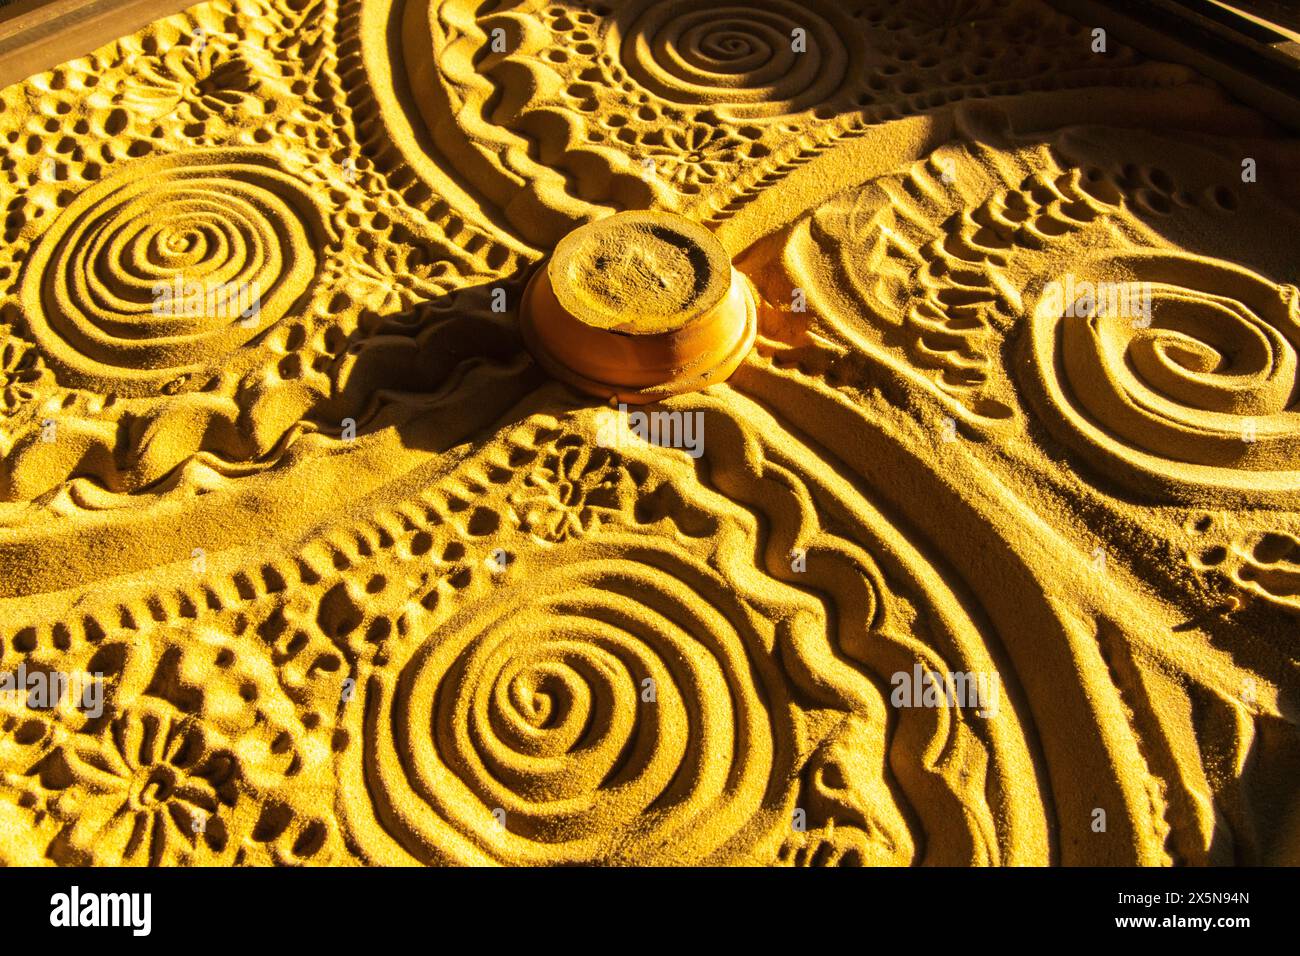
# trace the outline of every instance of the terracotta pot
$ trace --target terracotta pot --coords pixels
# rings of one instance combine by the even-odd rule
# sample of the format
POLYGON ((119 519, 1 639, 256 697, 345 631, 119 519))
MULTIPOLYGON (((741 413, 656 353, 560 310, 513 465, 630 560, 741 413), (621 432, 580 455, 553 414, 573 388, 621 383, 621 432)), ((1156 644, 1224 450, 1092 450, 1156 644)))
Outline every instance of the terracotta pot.
POLYGON ((734 268, 719 241, 702 225, 675 215, 650 211, 626 211, 583 226, 568 234, 528 283, 521 312, 522 331, 531 353, 549 373, 592 395, 632 403, 644 403, 725 381, 752 347, 756 330, 756 310, 751 286, 734 268))

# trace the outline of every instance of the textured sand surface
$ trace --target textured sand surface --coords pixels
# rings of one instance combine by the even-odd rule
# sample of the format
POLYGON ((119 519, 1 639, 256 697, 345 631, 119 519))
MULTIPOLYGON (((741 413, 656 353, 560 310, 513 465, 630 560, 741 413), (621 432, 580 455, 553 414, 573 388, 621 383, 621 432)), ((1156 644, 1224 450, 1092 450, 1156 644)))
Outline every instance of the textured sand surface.
MULTIPOLYGON (((1298 142, 1184 67, 1152 61, 1030 0, 515 3, 454 0, 212 0, 0 93, 0 674, 102 675, 103 705, 0 694, 0 858, 15 864, 1208 864, 1300 862, 1300 465, 1300 191, 1298 142), (646 407, 675 439, 646 442, 633 415, 556 382, 525 348, 518 318, 526 281, 574 228, 628 208, 675 213, 714 232, 757 303, 757 344, 727 381, 646 407), (969 679, 993 696, 937 699, 929 673, 969 679), (211 289, 257 290, 256 309, 215 296, 211 289)), ((643 297, 631 331, 659 331, 719 296, 696 261, 634 237, 575 253, 586 308, 609 330, 643 297), (614 260, 638 276, 637 296, 603 271, 614 260)))

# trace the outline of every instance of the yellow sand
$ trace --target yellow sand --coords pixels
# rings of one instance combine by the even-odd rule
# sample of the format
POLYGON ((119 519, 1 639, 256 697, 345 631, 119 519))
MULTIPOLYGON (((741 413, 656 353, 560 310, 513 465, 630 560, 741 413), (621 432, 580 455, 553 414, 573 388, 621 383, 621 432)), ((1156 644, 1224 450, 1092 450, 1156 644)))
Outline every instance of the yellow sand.
POLYGON ((611 229, 576 229, 562 240, 548 259, 547 270, 560 305, 587 326, 636 336, 675 331, 717 306, 727 292, 731 269, 725 251, 709 231, 688 219, 638 212, 630 223, 626 217, 609 218, 600 225, 611 224, 611 229))
MULTIPOLYGON (((1297 398, 1300 153, 1296 142, 1183 67, 1150 61, 1039 4, 645 0, 589 8, 563 3, 211 1, 0 93, 0 673, 103 675, 103 714, 0 696, 0 858, 18 864, 1207 864, 1300 862, 1297 616, 1300 612, 1300 409, 1297 398), (759 343, 729 381, 651 407, 678 448, 645 442, 632 415, 584 397, 540 371, 521 341, 516 313, 528 275, 579 225, 627 208, 671 212, 711 229, 758 292, 759 343), (900 683, 925 672, 995 681, 993 700, 898 698, 900 683), (250 314, 207 291, 257 289, 250 314)), ((635 237, 566 262, 626 254, 631 273, 665 280, 648 298, 610 281, 583 285, 600 328, 673 329, 700 307, 694 264, 635 237)))

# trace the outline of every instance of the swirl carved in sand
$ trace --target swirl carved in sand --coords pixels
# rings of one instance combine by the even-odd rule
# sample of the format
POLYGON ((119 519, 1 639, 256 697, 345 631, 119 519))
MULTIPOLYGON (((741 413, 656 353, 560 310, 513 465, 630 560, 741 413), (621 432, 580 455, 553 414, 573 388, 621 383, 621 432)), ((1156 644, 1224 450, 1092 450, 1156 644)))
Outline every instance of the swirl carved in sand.
POLYGON ((77 381, 121 392, 144 391, 239 347, 291 310, 316 278, 316 248, 322 243, 318 212, 302 186, 268 164, 262 154, 194 154, 126 165, 120 173, 79 194, 43 234, 26 265, 22 304, 44 352, 77 381))
POLYGON ((695 568, 684 582, 675 576, 671 557, 651 551, 632 560, 616 557, 617 549, 607 557, 577 555, 542 589, 528 587, 509 605, 469 606, 428 638, 376 706, 376 724, 366 730, 377 739, 384 799, 402 805, 423 793, 431 812, 413 818, 419 835, 404 835, 409 846, 453 846, 466 836, 503 862, 590 862, 606 859, 648 863, 682 857, 681 844, 701 860, 747 838, 756 827, 780 828, 784 823, 784 795, 768 794, 768 781, 788 775, 793 732, 780 690, 753 685, 775 672, 745 651, 762 647, 747 621, 738 628, 718 608, 701 606, 690 584, 709 582, 707 571, 695 568), (398 766, 408 779, 391 780, 398 766))
POLYGON ((1300 411, 1296 407, 1300 311, 1295 286, 1279 285, 1232 265, 1183 256, 1153 254, 1134 258, 1111 257, 1106 264, 1094 263, 1088 274, 1128 276, 1109 280, 1103 301, 1058 303, 1049 295, 1037 305, 1034 317, 1035 355, 1041 377, 1062 420, 1099 452, 1111 458, 1123 458, 1173 484, 1198 478, 1232 488, 1243 470, 1271 488, 1293 490, 1295 457, 1300 448, 1300 411), (1141 309, 1123 307, 1140 299, 1141 309))

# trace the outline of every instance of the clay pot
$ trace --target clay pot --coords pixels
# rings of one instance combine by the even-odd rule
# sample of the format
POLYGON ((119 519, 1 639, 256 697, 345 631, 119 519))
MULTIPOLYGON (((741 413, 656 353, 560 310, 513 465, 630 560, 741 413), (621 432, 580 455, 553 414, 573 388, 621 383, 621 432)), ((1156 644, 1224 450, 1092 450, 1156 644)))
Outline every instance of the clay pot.
POLYGON ((528 283, 521 312, 521 325, 528 348, 547 372, 590 394, 628 403, 644 403, 725 381, 752 347, 756 330, 756 312, 752 287, 734 268, 719 241, 702 225, 675 215, 651 211, 627 211, 585 225, 568 234, 528 283))

